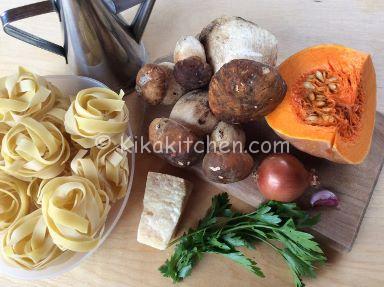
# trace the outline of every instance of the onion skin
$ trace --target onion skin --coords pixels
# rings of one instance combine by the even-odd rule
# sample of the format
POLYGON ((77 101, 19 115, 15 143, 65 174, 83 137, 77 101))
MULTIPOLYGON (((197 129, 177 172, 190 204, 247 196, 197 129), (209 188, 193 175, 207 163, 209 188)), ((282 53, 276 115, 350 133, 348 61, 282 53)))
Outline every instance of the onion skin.
POLYGON ((273 200, 283 202, 291 202, 300 197, 311 184, 313 178, 313 174, 305 169, 302 163, 295 157, 289 154, 274 154, 263 160, 256 173, 255 177, 259 190, 263 195, 263 196, 269 200, 273 200))

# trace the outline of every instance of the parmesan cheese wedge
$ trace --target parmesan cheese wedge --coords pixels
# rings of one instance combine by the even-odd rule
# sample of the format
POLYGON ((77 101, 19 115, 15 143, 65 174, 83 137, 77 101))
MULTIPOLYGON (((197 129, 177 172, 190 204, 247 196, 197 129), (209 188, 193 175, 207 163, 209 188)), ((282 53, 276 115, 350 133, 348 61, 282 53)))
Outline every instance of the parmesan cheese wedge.
POLYGON ((192 189, 192 185, 189 181, 170 175, 152 172, 149 172, 147 177, 146 186, 143 204, 143 210, 138 228, 137 241, 155 248, 162 250, 166 249, 175 231, 180 217, 192 189))

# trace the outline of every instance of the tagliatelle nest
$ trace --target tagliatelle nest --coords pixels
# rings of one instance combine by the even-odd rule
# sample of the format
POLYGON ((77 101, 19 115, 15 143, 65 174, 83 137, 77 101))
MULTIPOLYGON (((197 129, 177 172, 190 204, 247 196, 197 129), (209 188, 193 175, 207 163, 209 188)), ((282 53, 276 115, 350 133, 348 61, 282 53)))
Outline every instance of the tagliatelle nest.
POLYGON ((65 115, 65 127, 67 132, 72 135, 71 139, 85 148, 90 148, 97 145, 100 138, 110 139, 115 145, 120 142, 122 133, 126 131, 128 127, 128 110, 125 103, 122 99, 124 95, 122 91, 118 94, 106 88, 91 88, 80 91, 75 98, 65 115))
POLYGON ((58 97, 62 97, 60 91, 42 77, 35 74, 20 66, 18 73, 11 76, 0 78, 0 121, 12 126, 25 117, 30 117, 39 118, 51 109, 54 105, 58 97))
POLYGON ((27 195, 27 184, 20 180, 6 174, 0 171, 0 231, 2 231, 9 227, 12 223, 28 213, 29 209, 29 199, 27 195))
POLYGON ((75 176, 69 176, 65 177, 57 177, 44 184, 41 191, 41 202, 43 217, 48 227, 50 233, 54 241, 61 249, 82 252, 86 252, 91 250, 97 246, 99 238, 101 237, 105 221, 110 208, 108 198, 102 190, 97 189, 91 181, 83 177, 75 176), (104 203, 102 199, 107 199, 104 203))
POLYGON ((43 218, 41 209, 39 209, 17 220, 7 231, 3 238, 1 246, 1 252, 4 259, 12 265, 16 265, 28 270, 32 270, 41 269, 45 267, 52 261, 58 257, 62 252, 54 243, 48 232, 46 224, 43 218))
POLYGON ((79 91, 72 101, 68 95, 63 96, 57 88, 42 77, 32 73, 24 68, 20 68, 17 74, 0 79, 0 139, 2 143, 0 155, 0 229, 4 234, 0 250, 5 261, 13 265, 29 270, 45 268, 65 251, 87 252, 96 247, 103 233, 104 227, 110 208, 110 203, 124 197, 127 191, 129 172, 127 149, 133 144, 125 135, 128 125, 128 110, 122 98, 124 93, 117 94, 106 88, 92 88, 79 91))
POLYGON ((39 122, 31 117, 26 117, 8 131, 4 137, 2 143, 1 153, 4 160, 4 165, 0 168, 10 174, 22 180, 29 181, 35 177, 45 179, 52 178, 59 175, 65 169, 65 162, 69 159, 70 148, 68 143, 58 128, 53 124, 49 122, 39 122))

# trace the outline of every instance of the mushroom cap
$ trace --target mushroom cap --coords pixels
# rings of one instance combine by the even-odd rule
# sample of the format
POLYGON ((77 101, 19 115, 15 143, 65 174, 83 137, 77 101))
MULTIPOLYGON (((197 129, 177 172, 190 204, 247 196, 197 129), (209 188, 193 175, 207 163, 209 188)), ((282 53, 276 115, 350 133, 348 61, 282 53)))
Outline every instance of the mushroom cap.
POLYGON ((171 111, 170 118, 175 120, 181 123, 191 129, 195 134, 200 135, 210 134, 215 127, 218 121, 211 111, 209 107, 208 100, 208 92, 201 90, 195 90, 186 94, 179 99, 171 111))
POLYGON ((178 167, 187 167, 192 165, 197 161, 198 161, 202 154, 195 151, 195 146, 198 142, 198 138, 191 130, 174 120, 166 118, 156 118, 151 123, 149 127, 149 140, 156 155, 157 155, 163 158, 171 164, 178 167))
POLYGON ((210 63, 216 73, 224 64, 229 62, 234 59, 249 59, 273 66, 276 64, 277 56, 277 39, 273 34, 255 24, 240 17, 232 17, 224 16, 214 20, 201 31, 199 39, 204 46, 208 63, 210 63))
POLYGON ((198 56, 193 56, 180 61, 175 64, 174 72, 174 76, 177 82, 184 88, 188 91, 205 87, 209 84, 213 73, 211 66, 204 61, 198 56))
POLYGON ((221 183, 231 183, 239 181, 244 179, 251 174, 253 168, 254 162, 253 158, 248 153, 242 152, 226 152, 222 153, 218 152, 208 152, 205 156, 203 160, 202 166, 205 176, 210 180, 214 182, 221 183))
POLYGON ((156 105, 161 103, 166 94, 168 86, 168 79, 170 73, 168 69, 162 66, 154 64, 145 64, 139 71, 136 77, 136 90, 139 95, 143 97, 145 101, 152 105, 156 105))
POLYGON ((209 104, 210 108, 216 117, 221 120, 232 123, 243 123, 256 120, 272 112, 283 99, 287 89, 286 83, 279 74, 276 68, 257 62, 250 60, 240 59, 242 60, 233 60, 222 67, 213 77, 210 84, 209 93, 209 104))
POLYGON ((174 77, 173 72, 175 64, 170 62, 163 62, 158 65, 165 67, 169 72, 168 87, 166 91, 166 93, 161 103, 161 104, 166 105, 174 105, 183 94, 185 94, 185 90, 181 85, 177 83, 174 77))
POLYGON ((192 36, 183 36, 177 41, 174 52, 174 62, 177 63, 177 62, 193 56, 196 56, 201 58, 203 62, 206 62, 206 57, 203 45, 200 42, 196 37, 192 36))
POLYGON ((244 150, 246 141, 246 136, 244 132, 239 125, 235 125, 220 121, 216 126, 212 132, 210 139, 209 148, 213 150, 218 150, 235 149, 236 151, 240 151, 244 150))

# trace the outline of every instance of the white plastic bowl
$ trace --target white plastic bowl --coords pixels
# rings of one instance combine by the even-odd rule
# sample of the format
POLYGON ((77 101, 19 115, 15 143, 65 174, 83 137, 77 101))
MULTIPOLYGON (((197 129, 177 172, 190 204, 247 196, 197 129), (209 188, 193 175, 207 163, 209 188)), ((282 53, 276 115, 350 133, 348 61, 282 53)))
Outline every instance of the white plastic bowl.
MULTIPOLYGON (((134 172, 135 160, 135 155, 132 151, 129 155, 129 163, 130 173, 127 193, 124 198, 113 204, 112 204, 105 226, 104 232, 100 241, 97 247, 91 251, 86 253, 77 253, 66 251, 50 265, 46 268, 42 270, 30 271, 13 266, 4 261, 3 257, 0 254, 0 272, 8 276, 20 279, 34 280, 50 278, 71 270, 82 262, 86 258, 94 253, 101 245, 111 232, 116 225, 121 216, 126 205, 129 197, 132 185, 134 172)), ((59 88, 65 96, 76 95, 79 90, 92 87, 107 87, 99 81, 85 77, 68 75, 66 76, 46 76, 45 78, 59 88)), ((133 139, 131 127, 129 126, 127 134, 133 139)))

